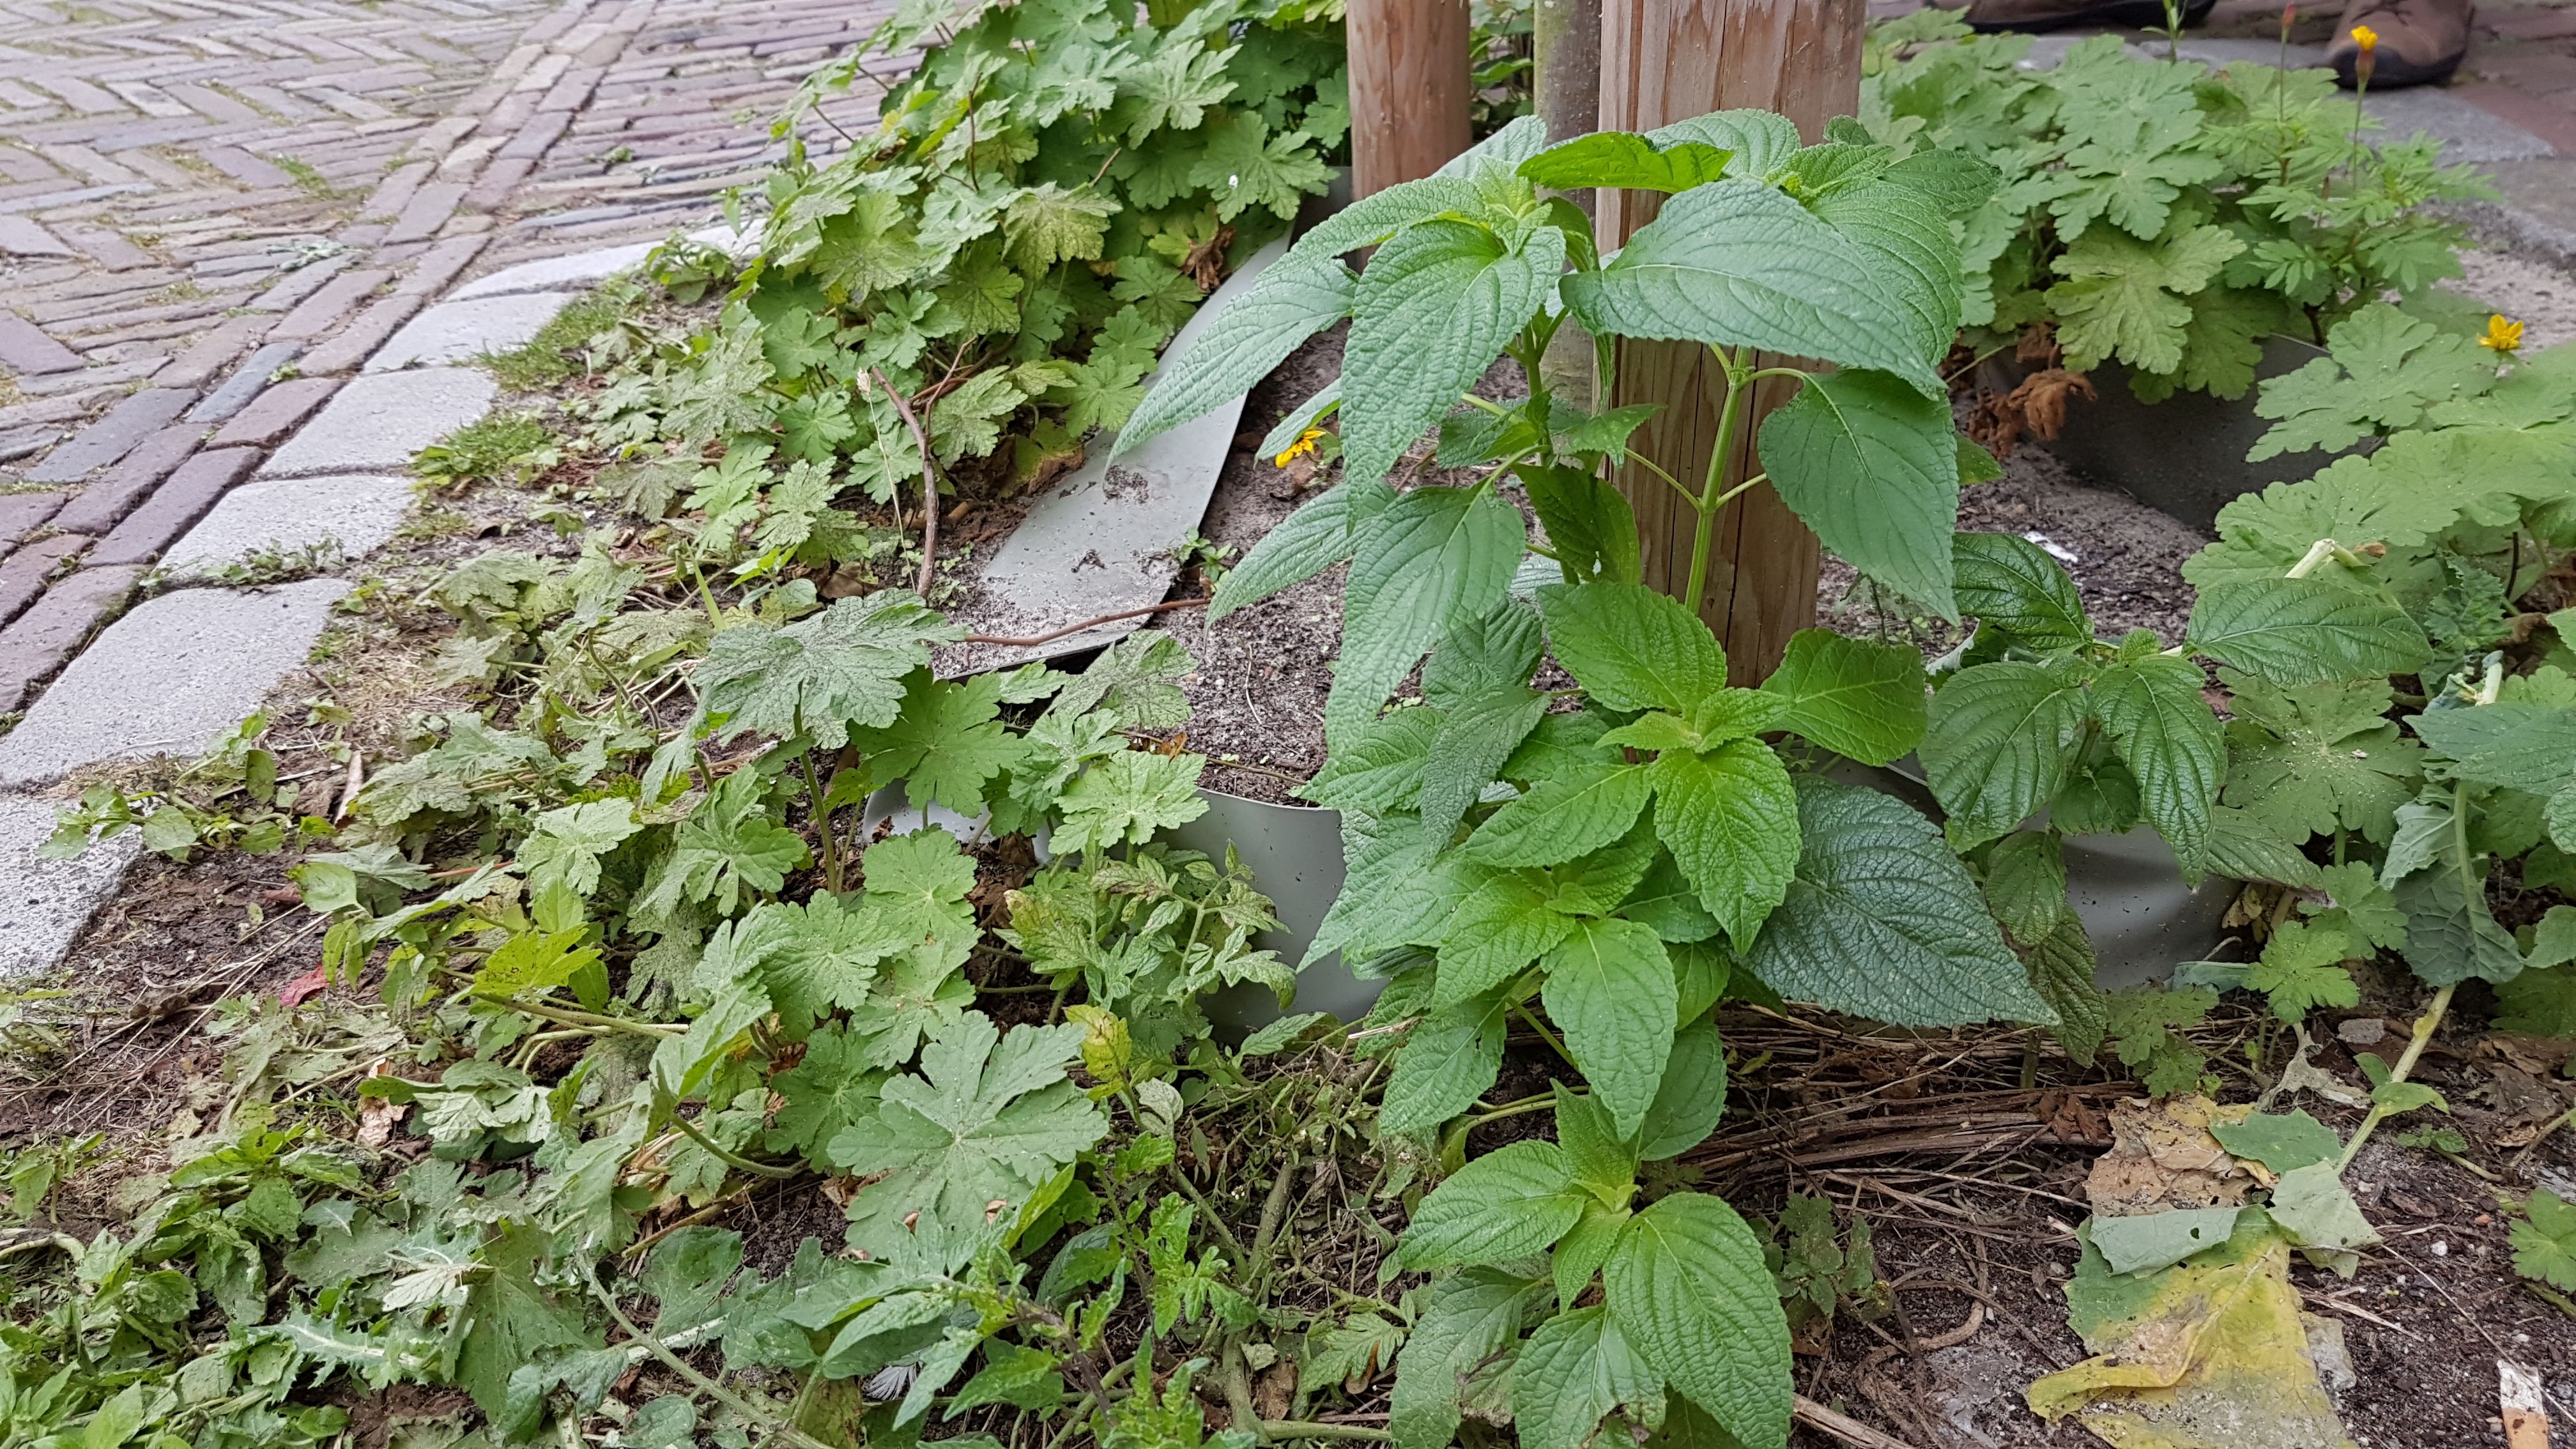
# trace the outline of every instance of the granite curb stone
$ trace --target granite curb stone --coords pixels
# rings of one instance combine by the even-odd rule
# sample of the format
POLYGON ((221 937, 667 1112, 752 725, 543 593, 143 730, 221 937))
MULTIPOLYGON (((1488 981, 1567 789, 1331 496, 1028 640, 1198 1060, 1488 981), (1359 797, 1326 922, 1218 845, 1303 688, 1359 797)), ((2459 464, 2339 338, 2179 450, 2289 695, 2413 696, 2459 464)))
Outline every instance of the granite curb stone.
POLYGON ((56 829, 57 810, 53 802, 19 795, 0 795, 0 982, 51 969, 122 880, 126 869, 141 851, 141 834, 132 831, 94 845, 71 860, 43 861, 37 853, 56 829))
POLYGON ((177 576, 200 576, 269 548, 290 551, 333 542, 345 558, 358 558, 386 544, 399 529, 414 497, 411 479, 385 475, 334 475, 305 478, 258 480, 230 490, 201 522, 165 553, 165 569, 177 576))
POLYGON ((434 368, 361 376, 343 387, 320 412, 270 458, 260 477, 288 477, 326 474, 403 471, 419 450, 483 416, 498 393, 497 382, 478 369, 434 368))
MULTIPOLYGON (((318 579, 261 590, 190 589, 155 597, 125 615, 82 651, 13 731, 0 739, 0 789, 49 782, 88 764, 166 754, 192 758, 257 708, 280 679, 304 663, 336 603, 351 586, 344 580, 318 579)), ((132 569, 97 569, 75 575, 135 573, 132 569)))

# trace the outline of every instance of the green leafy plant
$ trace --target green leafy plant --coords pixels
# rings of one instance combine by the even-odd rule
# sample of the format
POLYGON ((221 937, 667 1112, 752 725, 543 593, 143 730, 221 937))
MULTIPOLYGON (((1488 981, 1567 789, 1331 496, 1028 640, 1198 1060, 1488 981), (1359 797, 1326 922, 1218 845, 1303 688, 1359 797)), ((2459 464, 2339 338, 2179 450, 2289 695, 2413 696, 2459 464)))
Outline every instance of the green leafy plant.
POLYGON ((2028 36, 1974 34, 1952 13, 1930 8, 1874 28, 1868 45, 1861 113, 1874 135, 1897 146, 1949 146, 1992 163, 2003 174, 1999 194, 1965 221, 1964 341, 1983 354, 2033 339, 2024 356, 2057 357, 2078 373, 2118 360, 2140 398, 2154 402, 2182 388, 2238 398, 2251 389, 2267 333, 2322 343, 2333 324, 2389 292, 2420 299, 2437 280, 2458 275, 2459 229, 2436 204, 2486 194, 2472 172, 2439 164, 2439 144, 2427 137, 2374 146, 2355 135, 2356 110, 2326 70, 2285 71, 2238 61, 2211 73, 2194 61, 2140 59, 2113 36, 2081 40, 2051 69, 2027 68, 2028 36))

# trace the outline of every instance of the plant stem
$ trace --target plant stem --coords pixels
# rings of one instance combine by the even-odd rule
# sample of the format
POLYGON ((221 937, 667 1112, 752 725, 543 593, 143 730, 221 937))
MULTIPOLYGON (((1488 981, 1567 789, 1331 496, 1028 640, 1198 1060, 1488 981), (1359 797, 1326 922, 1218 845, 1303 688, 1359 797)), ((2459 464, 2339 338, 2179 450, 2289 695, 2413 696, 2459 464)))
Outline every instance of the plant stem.
POLYGON ((639 1022, 508 998, 487 997, 506 1009, 569 1026, 585 1026, 652 1037, 656 1039, 684 1035, 687 1028, 674 1024, 639 1022))
POLYGON ((675 1107, 671 1119, 672 1125, 693 1142, 728 1166, 767 1177, 784 1180, 797 1176, 804 1170, 801 1165, 784 1166, 759 1163, 735 1154, 706 1136, 685 1118, 679 1115, 675 1107))
POLYGON ((1694 616, 1698 615, 1704 594, 1717 517, 1721 507, 1720 482, 1732 451, 1734 437, 1749 390, 1744 369, 1736 356, 1714 346, 1710 349, 1722 367, 1726 384, 1720 412, 1719 429, 1708 464, 1703 488, 1697 505, 1699 513, 1686 589, 1681 600, 1694 616))
POLYGON ((814 763, 812 752, 808 751, 802 759, 809 789, 810 806, 820 841, 826 889, 835 895, 843 891, 843 866, 824 787, 814 763))
POLYGON ((654 1337, 646 1333, 626 1317, 613 1298, 587 1270, 582 1275, 585 1285, 621 1329, 673 1372, 754 1423, 759 1424, 804 1449, 833 1449, 831 1446, 723 1387, 685 1362, 654 1337))
MULTIPOLYGON (((2456 985, 2440 987, 2424 1014, 2414 1024, 2409 1043, 2391 1072, 2390 1083, 2405 1081, 2439 1025, 2456 989, 2456 985)), ((2336 1165, 2338 1174, 2348 1169, 2359 1150, 2386 1114, 2383 1106, 2377 1100, 2347 1143, 2336 1165)))
POLYGON ((1265 1420, 1258 1423, 1258 1430, 1269 1438, 1382 1443, 1393 1443, 1393 1435, 1388 1430, 1359 1425, 1339 1424, 1292 1420, 1265 1420))
POLYGON ((1533 1014, 1524 1003, 1515 1003, 1513 1009, 1561 1058, 1571 1065, 1577 1065, 1568 1050, 1558 1036, 1533 1014))

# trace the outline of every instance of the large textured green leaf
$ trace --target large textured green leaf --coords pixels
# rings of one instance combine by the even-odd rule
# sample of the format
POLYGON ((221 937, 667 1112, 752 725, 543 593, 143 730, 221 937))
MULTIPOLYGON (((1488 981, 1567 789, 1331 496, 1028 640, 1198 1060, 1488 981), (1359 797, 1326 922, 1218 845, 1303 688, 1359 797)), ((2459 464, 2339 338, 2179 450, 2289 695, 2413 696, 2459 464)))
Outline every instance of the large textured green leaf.
POLYGON ((1941 687, 1931 703, 1929 728, 1920 753, 1929 783, 1947 813, 1949 833, 1963 848, 2003 834, 2039 809, 2065 782, 2080 741, 2086 710, 2086 667, 2070 659, 2041 663, 2003 661, 1964 668, 1941 687))
POLYGON ((2212 812, 2227 763, 2223 728, 2201 693, 2205 681, 2199 667, 2187 659, 2158 653, 2106 668, 2093 684, 2092 708, 2137 780, 2144 814, 2171 846, 2187 872, 2198 872, 2208 849, 2212 812))
POLYGON ((1405 707, 1367 722, 1331 752, 1324 768, 1296 791, 1305 798, 1335 810, 1378 816, 1413 810, 1419 798, 1426 760, 1444 722, 1438 710, 1405 707))
POLYGON ((1389 1428, 1399 1449, 1447 1449, 1461 1424, 1460 1382, 1463 1375, 1518 1342, 1525 1319, 1545 1302, 1551 1290, 1547 1278, 1528 1279, 1489 1268, 1470 1268, 1432 1280, 1420 1316, 1402 1349, 1390 1403, 1389 1428))
POLYGON ((1523 1449, 1585 1449, 1604 1415, 1623 1404, 1642 1415, 1661 1412, 1662 1379, 1627 1342, 1607 1309, 1599 1306, 1562 1313, 1541 1324, 1522 1349, 1513 1374, 1513 1420, 1523 1449))
POLYGON ((1676 1026, 1677 981, 1662 942, 1648 926, 1626 920, 1579 921, 1574 932, 1547 954, 1543 1000, 1549 1014, 1563 1032, 1568 1049, 1623 1136, 1634 1135, 1660 1087, 1676 1026))
POLYGON ((1121 452, 1241 394, 1277 367, 1299 344, 1351 313, 1355 278, 1333 257, 1290 255, 1264 269, 1212 316, 1186 347, 1166 359, 1119 436, 1117 446, 1121 452))
POLYGON ((1437 1007, 1459 1004, 1505 982, 1563 941, 1575 929, 1570 917, 1548 908, 1548 893, 1533 877, 1516 872, 1496 872, 1461 901, 1439 950, 1439 966, 1434 999, 1437 1007))
POLYGON ((1554 145, 1520 165, 1518 174, 1540 186, 1563 190, 1608 187, 1642 189, 1674 194, 1723 176, 1733 153, 1699 142, 1679 142, 1659 147, 1646 137, 1626 132, 1598 132, 1554 145))
POLYGON ((1677 1032, 1659 1091, 1641 1126, 1637 1154, 1642 1161, 1653 1161, 1677 1156, 1704 1141, 1723 1116, 1727 1086, 1725 1049, 1716 1024, 1710 1021, 1696 1021, 1685 1025, 1677 1032))
POLYGON ((1516 683, 1463 698, 1450 707, 1423 768, 1421 808, 1426 832, 1435 841, 1445 842, 1515 750, 1547 712, 1550 696, 1516 683))
POLYGON ((1236 565, 1224 571, 1206 616, 1211 623, 1315 576, 1352 556, 1358 542, 1354 504, 1359 495, 1381 485, 1343 485, 1334 487, 1297 509, 1253 545, 1236 565))
POLYGON ((1390 239, 1373 257, 1357 286, 1344 362, 1343 434, 1346 477, 1364 481, 1383 477, 1408 446, 1456 405, 1540 305, 1564 261, 1564 237, 1553 228, 1539 228, 1517 249, 1483 227, 1466 221, 1434 220, 1411 226, 1390 239))
POLYGON ((1556 1143, 1531 1139, 1515 1142, 1469 1162, 1423 1200, 1401 1240, 1398 1250, 1406 1266, 1421 1269, 1508 1262, 1540 1252, 1575 1224, 1587 1194, 1573 1184, 1562 1149, 1556 1143))
POLYGON ((1589 471, 1571 466, 1524 467, 1517 470, 1568 584, 1595 581, 1636 584, 1642 580, 1640 548, 1632 505, 1613 485, 1589 471))
POLYGON ((1343 652, 1327 703, 1327 733, 1339 737, 1373 717, 1384 699, 1449 628, 1481 618, 1502 600, 1525 552, 1526 536, 1520 513, 1488 490, 1420 487, 1398 496, 1360 547, 1346 588, 1343 652))
POLYGON ((2057 562, 2029 540, 2002 534, 1962 532, 1952 540, 1956 601, 1963 612, 1978 619, 1980 629, 1992 629, 2029 650, 2050 651, 2080 648, 2093 642, 2092 627, 2073 580, 2057 562))
POLYGON ((1647 139, 1662 148, 1692 141, 1729 151, 1732 159, 1728 169, 1733 176, 1759 180, 1769 177, 1805 145, 1794 123, 1774 112, 1756 107, 1707 112, 1646 132, 1647 139))
POLYGON ((2281 578, 2241 580, 2216 584, 2199 592, 2188 629, 2187 645, 2196 651, 2280 685, 2295 685, 2328 680, 2410 673, 2425 663, 2431 650, 2422 629, 2404 613, 2377 597, 2322 580, 2281 578))
POLYGON ((1470 857, 1497 866, 1541 866, 1561 863, 1615 842, 1627 834, 1650 798, 1651 788, 1644 766, 1579 763, 1533 784, 1529 790, 1494 813, 1470 837, 1465 848, 1470 857))
POLYGON ((1598 272, 1568 276, 1561 285, 1567 306, 1591 333, 1741 346, 1896 373, 1931 399, 1945 395, 1934 366, 1940 354, 1923 350, 1901 276, 1874 274, 1871 257, 1837 230, 1776 189, 1751 181, 1721 180, 1676 196, 1598 272))
POLYGON ((1990 190, 1995 172, 1963 154, 1923 153, 1912 159, 1913 165, 1873 181, 1830 189, 1813 199, 1811 208, 1872 259, 1876 275, 1903 279, 1893 290, 1913 318, 1917 348, 1931 356, 1945 352, 1959 328, 1965 289, 1959 245, 1953 234, 1951 207, 1977 191, 1977 180, 1990 190), (1940 193, 1965 179, 1968 184, 1950 196, 1940 193), (1936 158, 1948 163, 1933 168, 1936 158))
POLYGON ((1603 1273, 1608 1310, 1628 1340, 1663 1378, 1747 1446, 1779 1446, 1787 1439, 1792 1403, 1788 1325, 1759 1241, 1735 1211, 1713 1196, 1684 1192, 1664 1197, 1631 1220, 1603 1273))
POLYGON ((1496 996, 1431 1011, 1412 1031, 1398 1054, 1381 1107, 1380 1122, 1387 1130, 1410 1134, 1425 1134, 1467 1108, 1496 1082, 1504 1046, 1506 1005, 1496 996))
POLYGON ((1655 828, 1709 912, 1720 921, 1739 950, 1751 943, 1785 892, 1798 860, 1797 802, 1787 771, 1768 746, 1757 740, 1734 740, 1702 756, 1676 750, 1661 754, 1648 771, 1656 793, 1655 828))
POLYGON ((2449 760, 2447 774, 2477 783, 2540 791, 2562 786, 2576 770, 2576 708, 2506 701, 2478 708, 2428 711, 2406 720, 2420 738, 2449 760))
POLYGON ((1760 687, 1788 703, 1777 724, 1835 752, 1871 765, 1885 765, 1920 746, 1926 728, 1928 701, 1921 655, 1909 646, 1849 638, 1829 630, 1811 628, 1793 635, 1781 664, 1760 687))
POLYGON ((1886 372, 1855 370, 1810 377, 1789 403, 1772 411, 1760 428, 1760 458, 1782 500, 1816 532, 1827 548, 1860 571, 1947 618, 1957 618, 1952 581, 1952 538, 1957 522, 1959 487, 1957 434, 1946 400, 1928 396, 1886 372))
POLYGON ((2445 851, 2443 859, 2396 882, 2393 892, 2397 904, 2406 914, 2405 959, 2420 979, 2434 986, 2454 985, 2473 977, 2496 983, 2512 981, 2523 969, 2523 958, 2512 934, 2496 921, 2485 900, 2484 881, 2458 863, 2456 852, 2445 851))
POLYGON ((2056 1014, 2031 990, 2021 964, 2002 938, 1973 881, 1927 820, 1904 802, 1871 790, 1807 776, 1796 780, 1802 849, 1796 877, 1744 963, 1780 995, 1899 1025, 1953 1025, 1993 1019, 2054 1023, 2056 1014))
POLYGON ((727 717, 718 739, 728 740, 750 732, 786 737, 804 731, 826 749, 845 743, 850 725, 881 727, 895 723, 904 697, 903 677, 929 663, 929 645, 961 639, 963 631, 931 611, 909 590, 883 590, 861 598, 843 599, 822 612, 780 629, 747 624, 716 633, 692 677, 706 713, 727 717))
POLYGON ((1726 687, 1726 655, 1706 625, 1671 597, 1635 584, 1592 583, 1543 586, 1538 592, 1553 651, 1561 664, 1601 703, 1620 710, 1660 709, 1685 716, 1703 699, 1726 687))

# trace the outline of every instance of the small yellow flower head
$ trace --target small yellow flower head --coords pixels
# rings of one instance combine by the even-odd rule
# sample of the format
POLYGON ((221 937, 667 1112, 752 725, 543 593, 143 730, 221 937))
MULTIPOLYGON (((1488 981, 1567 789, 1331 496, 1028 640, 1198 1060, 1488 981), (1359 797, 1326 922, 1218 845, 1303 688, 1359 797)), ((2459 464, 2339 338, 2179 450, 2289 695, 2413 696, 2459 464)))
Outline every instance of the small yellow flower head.
POLYGON ((2481 345, 2500 354, 2511 355, 2517 352, 2522 343, 2525 325, 2496 313, 2490 317, 2485 334, 2478 339, 2481 345))
POLYGON ((1319 427, 1308 427, 1293 444, 1275 456, 1273 465, 1283 468, 1298 457, 1311 455, 1315 452, 1319 440, 1326 436, 1325 430, 1319 427))
POLYGON ((2365 56, 2374 53, 2379 40, 2378 32, 2366 25, 2355 25, 2351 31, 2351 37, 2365 56))

